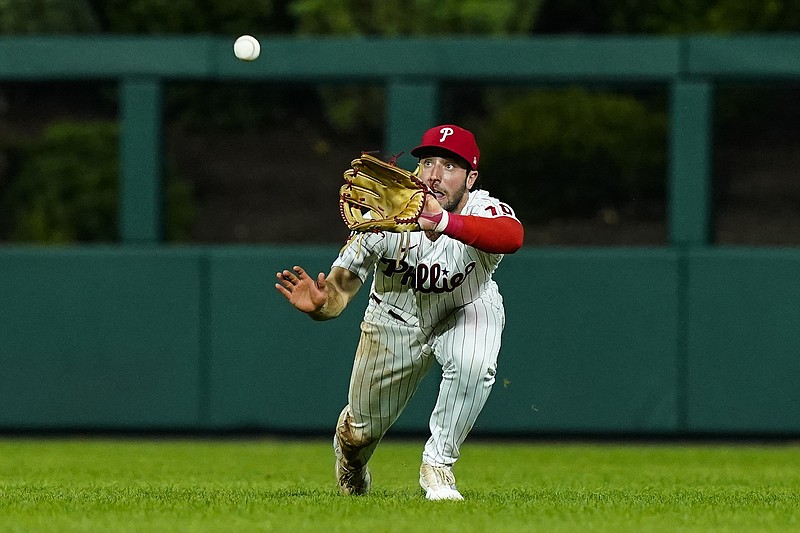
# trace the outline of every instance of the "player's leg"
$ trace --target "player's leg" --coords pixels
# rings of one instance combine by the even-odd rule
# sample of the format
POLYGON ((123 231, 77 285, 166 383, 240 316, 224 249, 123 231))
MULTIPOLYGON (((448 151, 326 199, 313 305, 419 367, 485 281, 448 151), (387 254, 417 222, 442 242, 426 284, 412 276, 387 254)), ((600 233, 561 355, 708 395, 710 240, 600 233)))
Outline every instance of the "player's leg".
MULTIPOLYGON (((355 482, 367 483, 366 479, 369 475, 366 465, 382 437, 398 418, 410 400, 422 379, 431 367, 433 359, 424 338, 417 328, 409 327, 393 319, 380 324, 364 322, 351 376, 347 405, 343 410, 339 418, 334 439, 334 448, 337 454, 337 471, 346 474, 356 471, 360 477, 356 476, 355 482)), ((359 493, 350 491, 342 489, 342 492, 359 493)))
POLYGON ((437 359, 442 366, 442 378, 436 404, 430 419, 431 436, 425 446, 421 471, 421 483, 431 499, 437 499, 430 489, 438 487, 449 488, 455 493, 444 490, 441 494, 448 499, 462 499, 455 488, 455 480, 450 469, 460 455, 460 447, 469 433, 488 398, 495 380, 496 366, 504 323, 504 312, 501 306, 480 299, 456 311, 443 327, 434 344, 437 359))

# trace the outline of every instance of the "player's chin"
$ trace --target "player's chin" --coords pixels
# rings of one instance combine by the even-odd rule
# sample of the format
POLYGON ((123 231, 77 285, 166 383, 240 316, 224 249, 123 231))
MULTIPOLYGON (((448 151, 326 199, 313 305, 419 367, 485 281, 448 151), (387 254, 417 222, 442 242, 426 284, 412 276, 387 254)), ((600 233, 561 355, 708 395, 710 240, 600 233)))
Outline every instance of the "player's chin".
POLYGON ((439 202, 443 209, 447 211, 452 212, 461 200, 459 199, 457 200, 445 195, 439 202))

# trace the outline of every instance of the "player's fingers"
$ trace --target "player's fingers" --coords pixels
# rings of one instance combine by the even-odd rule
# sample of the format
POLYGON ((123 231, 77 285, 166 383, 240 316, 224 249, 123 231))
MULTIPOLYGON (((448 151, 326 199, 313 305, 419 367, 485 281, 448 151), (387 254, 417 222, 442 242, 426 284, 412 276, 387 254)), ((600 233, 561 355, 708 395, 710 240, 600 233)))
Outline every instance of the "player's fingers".
POLYGON ((278 283, 277 284, 276 282, 275 287, 286 299, 291 301, 291 292, 285 288, 285 287, 278 283))
POLYGON ((279 288, 289 293, 293 290, 294 286, 290 283, 286 281, 282 280, 281 279, 280 283, 276 283, 276 287, 281 287, 279 288))
POLYGON ((305 277, 307 275, 303 268, 302 268, 298 266, 294 266, 293 269, 297 274, 298 277, 301 278, 305 277))
POLYGON ((322 290, 324 290, 326 285, 326 281, 325 274, 321 272, 320 272, 317 277, 316 281, 315 282, 318 288, 322 290))
POLYGON ((298 282, 298 278, 288 270, 284 270, 283 272, 278 272, 277 277, 286 288, 290 289, 298 282))

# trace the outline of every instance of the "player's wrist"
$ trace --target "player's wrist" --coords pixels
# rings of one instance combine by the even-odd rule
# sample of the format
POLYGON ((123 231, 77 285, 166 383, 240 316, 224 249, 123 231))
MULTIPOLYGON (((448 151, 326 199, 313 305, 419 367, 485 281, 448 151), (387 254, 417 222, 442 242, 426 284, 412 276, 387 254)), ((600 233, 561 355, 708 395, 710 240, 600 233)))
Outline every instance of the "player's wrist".
POLYGON ((319 321, 326 320, 337 317, 343 309, 344 305, 334 292, 334 294, 329 293, 326 299, 314 309, 306 313, 313 319, 319 321))
POLYGON ((449 223, 450 217, 448 211, 442 211, 440 219, 433 231, 440 233, 443 233, 447 227, 449 223))
POLYGON ((435 224, 435 226, 429 230, 439 233, 443 233, 448 225, 449 221, 449 217, 448 212, 444 210, 438 213, 432 213, 424 212, 420 214, 420 218, 424 219, 431 222, 435 224))

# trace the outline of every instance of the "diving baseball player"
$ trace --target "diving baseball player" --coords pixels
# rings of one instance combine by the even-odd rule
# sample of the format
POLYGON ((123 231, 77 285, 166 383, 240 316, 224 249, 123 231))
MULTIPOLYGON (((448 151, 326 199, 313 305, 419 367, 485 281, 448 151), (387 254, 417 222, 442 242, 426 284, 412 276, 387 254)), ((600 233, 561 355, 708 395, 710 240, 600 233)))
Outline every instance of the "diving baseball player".
POLYGON ((349 386, 348 402, 338 419, 333 442, 339 488, 343 494, 366 494, 372 485, 368 461, 383 436, 400 415, 435 361, 442 366, 442 377, 437 400, 430 418, 430 437, 424 446, 419 482, 429 500, 462 500, 452 469, 460 454, 460 448, 485 404, 495 380, 497 359, 505 320, 503 301, 492 276, 505 254, 517 251, 523 244, 523 228, 511 207, 476 187, 480 153, 472 132, 450 124, 435 127, 424 133, 421 144, 410 152, 420 160, 420 178, 430 189, 419 223, 424 231, 403 234, 389 232, 365 233, 352 238, 339 254, 327 276, 320 272, 315 279, 299 266, 277 273, 276 288, 293 306, 318 321, 337 317, 372 274, 372 281, 349 386))

